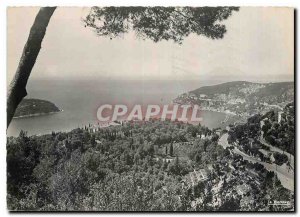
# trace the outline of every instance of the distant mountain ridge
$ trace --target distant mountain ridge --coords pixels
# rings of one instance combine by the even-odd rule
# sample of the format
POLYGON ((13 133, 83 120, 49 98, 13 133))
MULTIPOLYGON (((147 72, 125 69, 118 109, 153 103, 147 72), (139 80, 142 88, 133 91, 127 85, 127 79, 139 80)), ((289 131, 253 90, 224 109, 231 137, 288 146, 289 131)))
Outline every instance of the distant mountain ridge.
POLYGON ((257 96, 261 97, 268 96, 266 97, 275 96, 281 96, 294 97, 294 82, 267 83, 256 83, 244 81, 235 81, 233 82, 229 82, 216 85, 208 86, 204 86, 189 92, 197 95, 201 94, 205 94, 209 96, 213 96, 215 94, 230 94, 240 96, 246 96, 251 97, 257 96))
POLYGON ((263 83, 257 83, 245 81, 234 81, 216 85, 208 86, 204 86, 181 95, 174 100, 175 103, 183 104, 184 103, 192 103, 200 105, 205 109, 212 110, 217 110, 223 112, 230 112, 241 115, 245 114, 249 115, 261 112, 266 109, 266 111, 272 107, 283 108, 286 103, 294 101, 294 82, 263 83))

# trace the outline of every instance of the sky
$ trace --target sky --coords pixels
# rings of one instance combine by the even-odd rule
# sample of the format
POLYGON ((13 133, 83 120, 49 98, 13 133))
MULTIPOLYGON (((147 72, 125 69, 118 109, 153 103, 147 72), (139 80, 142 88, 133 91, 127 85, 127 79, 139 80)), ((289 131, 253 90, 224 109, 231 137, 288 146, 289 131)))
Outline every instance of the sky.
MULTIPOLYGON (((294 18, 293 9, 289 8, 261 7, 243 7, 222 23, 226 24, 227 32, 222 39, 216 40, 208 39, 203 36, 191 35, 184 39, 182 46, 170 41, 166 41, 155 43, 149 40, 144 41, 137 38, 133 32, 111 40, 105 37, 99 37, 90 28, 85 28, 82 20, 90 8, 70 7, 58 7, 54 13, 48 26, 37 61, 33 69, 30 79, 119 79, 182 80, 241 80, 265 82, 288 81, 293 81, 294 77, 294 18)), ((35 7, 15 7, 7 9, 7 83, 11 80, 16 70, 32 24, 39 8, 35 7)))

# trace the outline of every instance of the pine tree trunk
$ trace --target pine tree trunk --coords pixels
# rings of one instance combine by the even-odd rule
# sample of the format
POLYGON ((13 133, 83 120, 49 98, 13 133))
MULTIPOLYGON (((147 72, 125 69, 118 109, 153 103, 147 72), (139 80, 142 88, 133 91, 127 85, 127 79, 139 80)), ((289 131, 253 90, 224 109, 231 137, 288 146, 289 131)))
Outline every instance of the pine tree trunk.
POLYGON ((41 48, 41 44, 45 34, 50 19, 52 15, 56 8, 57 7, 42 7, 39 11, 31 28, 28 39, 25 45, 17 70, 13 79, 10 84, 9 89, 7 95, 7 129, 14 115, 16 109, 19 104, 22 100, 27 94, 26 88, 27 82, 38 55, 41 48))

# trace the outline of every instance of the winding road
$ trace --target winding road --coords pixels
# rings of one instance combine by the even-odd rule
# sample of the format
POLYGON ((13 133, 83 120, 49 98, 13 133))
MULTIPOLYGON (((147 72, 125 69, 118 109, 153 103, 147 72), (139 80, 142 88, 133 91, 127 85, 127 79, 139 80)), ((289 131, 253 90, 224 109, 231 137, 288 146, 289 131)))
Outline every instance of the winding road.
MULTIPOLYGON (((290 169, 289 168, 286 164, 279 166, 273 163, 272 164, 261 161, 258 159, 248 155, 241 151, 236 147, 234 147, 233 152, 240 155, 246 160, 250 161, 254 163, 258 163, 264 166, 268 171, 272 171, 276 173, 284 188, 285 188, 294 192, 294 173, 293 169, 290 169)), ((225 150, 226 147, 230 147, 233 145, 228 144, 228 134, 226 133, 221 136, 218 142, 218 144, 222 146, 225 150)), ((270 147, 270 151, 279 152, 279 153, 283 153, 283 151, 277 148, 270 145, 265 142, 264 144, 270 147)), ((288 156, 289 160, 291 163, 292 168, 294 167, 294 156, 289 154, 288 156)))

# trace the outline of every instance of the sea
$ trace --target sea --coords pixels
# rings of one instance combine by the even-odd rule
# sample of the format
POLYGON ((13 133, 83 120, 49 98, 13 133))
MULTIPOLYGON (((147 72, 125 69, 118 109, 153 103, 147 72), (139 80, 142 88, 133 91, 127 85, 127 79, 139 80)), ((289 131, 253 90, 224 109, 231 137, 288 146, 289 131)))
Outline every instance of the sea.
MULTIPOLYGON (((170 104, 178 95, 198 88, 202 86, 207 86, 222 83, 221 81, 177 80, 106 80, 98 79, 84 80, 86 79, 76 80, 58 79, 56 80, 47 79, 43 80, 30 80, 27 86, 28 98, 34 98, 48 100, 64 111, 53 114, 32 117, 13 119, 7 131, 7 136, 18 136, 21 130, 26 131, 28 135, 37 135, 48 134, 52 132, 69 131, 75 128, 84 126, 90 124, 97 124, 97 110, 100 105, 107 104, 140 104, 144 105, 151 104, 170 104)), ((225 119, 226 115, 223 113, 208 111, 202 111, 201 116, 204 120, 200 123, 210 128, 219 127, 221 122, 225 119)))

